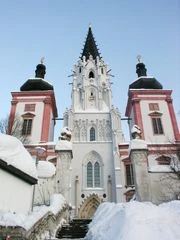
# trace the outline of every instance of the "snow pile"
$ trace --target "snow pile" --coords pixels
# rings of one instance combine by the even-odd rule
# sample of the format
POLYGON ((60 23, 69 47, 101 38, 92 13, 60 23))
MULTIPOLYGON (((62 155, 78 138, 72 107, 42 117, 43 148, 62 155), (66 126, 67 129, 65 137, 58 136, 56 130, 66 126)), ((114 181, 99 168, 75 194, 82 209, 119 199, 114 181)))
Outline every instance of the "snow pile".
POLYGON ((29 214, 20 214, 6 213, 2 213, 0 210, 0 226, 18 226, 22 227, 27 230, 28 230, 40 219, 47 213, 50 211, 54 214, 56 214, 60 211, 62 210, 63 206, 65 206, 66 202, 64 197, 60 194, 53 194, 50 201, 50 206, 44 206, 46 205, 34 207, 32 212, 29 214))
POLYGON ((37 172, 34 160, 33 159, 29 153, 24 147, 22 143, 15 137, 9 135, 1 134, 0 135, 0 159, 4 161, 9 165, 12 165, 22 171, 31 176, 35 178, 37 178, 37 172))
POLYGON ((72 150, 72 143, 70 142, 72 133, 71 134, 71 130, 67 127, 64 127, 61 132, 61 137, 60 135, 59 140, 55 147, 55 150, 58 151, 68 150, 72 150))
POLYGON ((147 149, 147 144, 144 140, 140 139, 134 139, 130 141, 128 152, 129 150, 129 152, 134 149, 147 149))
POLYGON ((39 179, 40 178, 50 178, 55 174, 56 170, 55 166, 50 162, 46 161, 39 161, 38 163, 37 170, 39 179))
POLYGON ((58 194, 53 194, 51 197, 50 201, 51 205, 49 207, 49 211, 50 211, 54 214, 56 215, 60 210, 62 210, 63 207, 66 203, 66 201, 64 197, 62 196, 64 195, 58 194))
POLYGON ((173 172, 173 171, 169 165, 151 165, 153 166, 149 166, 148 169, 149 172, 173 172))
POLYGON ((65 135, 70 136, 72 135, 71 131, 68 127, 64 127, 61 132, 61 135, 65 135))
POLYGON ((116 240, 137 240, 141 239, 152 240, 180 240, 180 201, 174 201, 157 206, 149 202, 144 203, 142 202, 137 202, 133 202, 125 203, 104 203, 100 205, 91 224, 90 223, 90 228, 85 239, 88 240, 107 240, 111 239, 116 240))
POLYGON ((55 147, 55 151, 71 150, 72 150, 72 143, 70 141, 66 140, 62 140, 58 141, 58 142, 55 147))

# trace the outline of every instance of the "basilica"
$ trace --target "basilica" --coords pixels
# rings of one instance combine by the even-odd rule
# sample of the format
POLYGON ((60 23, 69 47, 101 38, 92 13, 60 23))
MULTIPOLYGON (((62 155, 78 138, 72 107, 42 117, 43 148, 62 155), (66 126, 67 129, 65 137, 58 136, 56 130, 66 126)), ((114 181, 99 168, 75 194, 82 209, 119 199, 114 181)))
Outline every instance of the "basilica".
MULTIPOLYGON (((12 98, 8 129, 11 135, 16 118, 20 118, 22 122, 22 134, 25 138, 24 146, 32 156, 40 161, 47 161, 53 163, 56 168, 56 176, 51 187, 51 192, 63 193, 72 207, 73 216, 80 218, 91 218, 99 205, 102 201, 117 202, 123 202, 128 201, 134 197, 141 201, 150 201, 157 203, 180 198, 179 186, 180 158, 180 135, 171 97, 172 91, 164 89, 161 83, 154 77, 148 77, 145 64, 139 61, 136 66, 137 79, 129 87, 126 112, 130 132, 135 124, 140 130, 139 140, 130 135, 130 143, 125 142, 121 126, 121 116, 119 110, 112 103, 112 95, 110 70, 100 55, 91 27, 89 27, 82 53, 73 70, 71 97, 71 106, 65 110, 63 118, 64 126, 71 134, 71 140, 72 148, 67 148, 67 144, 63 144, 64 148, 59 149, 54 141, 54 129, 58 114, 55 95, 56 89, 45 79, 46 67, 43 62, 37 65, 34 78, 29 79, 21 86, 19 91, 12 92, 12 98), (46 150, 39 154, 36 147, 42 147, 46 150), (66 167, 62 172, 64 163, 66 167), (175 179, 170 177, 175 175, 175 179), (59 154, 62 150, 63 154, 59 154)), ((59 142, 67 141, 62 138, 59 142)))

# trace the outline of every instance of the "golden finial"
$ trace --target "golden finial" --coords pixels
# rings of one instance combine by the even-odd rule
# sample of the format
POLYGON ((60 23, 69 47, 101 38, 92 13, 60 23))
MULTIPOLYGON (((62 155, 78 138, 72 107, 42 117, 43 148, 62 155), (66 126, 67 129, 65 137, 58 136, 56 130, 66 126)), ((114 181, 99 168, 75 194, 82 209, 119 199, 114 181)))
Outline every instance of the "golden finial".
POLYGON ((137 55, 137 59, 140 64, 142 57, 141 55, 137 55))
POLYGON ((42 64, 44 63, 44 59, 46 58, 42 57, 40 61, 41 65, 42 64))

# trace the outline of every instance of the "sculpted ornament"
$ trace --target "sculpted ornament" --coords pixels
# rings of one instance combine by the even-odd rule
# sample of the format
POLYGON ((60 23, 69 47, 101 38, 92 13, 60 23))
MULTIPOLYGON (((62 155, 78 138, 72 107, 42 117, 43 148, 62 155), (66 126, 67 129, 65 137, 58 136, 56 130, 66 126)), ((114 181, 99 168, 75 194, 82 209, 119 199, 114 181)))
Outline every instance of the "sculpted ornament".
POLYGON ((65 140, 70 141, 71 139, 72 134, 70 129, 68 127, 64 127, 61 132, 60 140, 61 138, 61 140, 65 140))
POLYGON ((131 130, 131 134, 133 139, 141 139, 141 136, 142 132, 139 126, 137 125, 133 125, 132 129, 131 130))

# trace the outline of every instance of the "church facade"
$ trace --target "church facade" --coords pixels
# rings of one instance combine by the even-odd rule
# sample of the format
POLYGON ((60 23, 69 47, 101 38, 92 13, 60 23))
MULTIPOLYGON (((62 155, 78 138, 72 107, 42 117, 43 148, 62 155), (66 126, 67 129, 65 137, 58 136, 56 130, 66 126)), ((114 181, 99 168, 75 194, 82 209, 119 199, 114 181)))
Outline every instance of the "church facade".
POLYGON ((91 28, 90 26, 88 32, 83 51, 79 60, 75 66, 73 73, 72 92, 72 107, 64 113, 64 124, 72 130, 72 143, 73 149, 72 170, 71 193, 71 200, 76 209, 76 214, 80 217, 86 217, 94 214, 95 210, 101 201, 122 201, 123 199, 120 175, 120 165, 118 155, 118 143, 124 142, 121 126, 121 120, 119 110, 112 106, 112 96, 109 70, 99 54, 91 28))
MULTIPOLYGON (((72 90, 71 94, 72 102, 71 107, 64 112, 64 126, 68 127, 72 132, 72 155, 70 152, 68 158, 60 159, 58 158, 64 154, 57 154, 54 141, 53 143, 55 122, 58 116, 54 90, 52 85, 44 79, 46 68, 43 63, 37 65, 35 77, 26 81, 21 87, 19 92, 12 92, 12 103, 9 122, 9 133, 11 134, 16 116, 18 116, 22 122, 22 134, 29 139, 25 146, 31 154, 37 159, 50 161, 59 167, 55 170, 61 169, 60 163, 68 159, 66 172, 69 176, 64 176, 68 190, 68 201, 72 206, 74 216, 81 218, 88 218, 92 217, 97 208, 102 201, 121 202, 130 200, 135 191, 135 183, 132 160, 129 154, 129 143, 125 143, 121 127, 121 118, 119 110, 112 105, 112 95, 110 75, 110 71, 101 56, 94 38, 91 27, 89 27, 86 39, 81 56, 74 67, 72 79, 72 90), (42 153, 38 151, 38 147, 42 147, 46 150, 42 153)), ((173 107, 171 95, 172 90, 164 90, 161 84, 154 78, 147 76, 145 65, 140 62, 136 65, 138 77, 137 80, 129 86, 129 94, 126 111, 126 116, 128 120, 130 130, 134 125, 138 125, 142 132, 141 136, 143 140, 147 142, 148 154, 146 161, 148 175, 151 171, 153 174, 149 183, 155 191, 151 191, 151 196, 156 196, 160 187, 156 188, 160 173, 174 173, 171 167, 172 159, 177 163, 178 160, 180 138, 179 131, 173 107)), ((57 183, 61 185, 61 181, 57 176, 61 176, 57 174, 56 179, 57 183)), ((156 202, 156 197, 154 197, 154 202, 156 202)), ((54 189, 59 189, 55 186, 54 189)))

